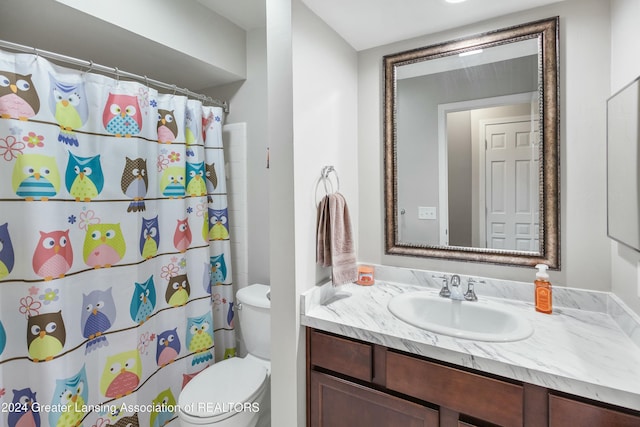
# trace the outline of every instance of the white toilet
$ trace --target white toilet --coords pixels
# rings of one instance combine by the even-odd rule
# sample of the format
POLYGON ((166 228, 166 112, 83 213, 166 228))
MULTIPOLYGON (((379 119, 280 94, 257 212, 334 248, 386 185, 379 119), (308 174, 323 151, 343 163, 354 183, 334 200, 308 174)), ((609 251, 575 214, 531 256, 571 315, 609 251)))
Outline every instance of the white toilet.
POLYGON ((236 293, 237 309, 243 337, 248 353, 244 358, 235 357, 221 361, 207 368, 191 380, 181 392, 178 401, 178 416, 181 427, 254 427, 260 420, 260 425, 270 425, 270 286, 255 283, 240 290, 236 293))

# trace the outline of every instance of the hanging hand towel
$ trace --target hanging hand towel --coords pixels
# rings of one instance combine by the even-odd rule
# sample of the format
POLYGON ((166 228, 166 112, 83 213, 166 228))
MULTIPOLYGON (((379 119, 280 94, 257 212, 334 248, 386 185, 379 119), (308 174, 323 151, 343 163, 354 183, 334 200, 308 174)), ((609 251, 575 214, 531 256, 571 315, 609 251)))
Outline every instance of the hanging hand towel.
POLYGON ((323 267, 327 267, 331 266, 330 237, 330 229, 329 214, 328 207, 329 209, 328 196, 323 197, 318 206, 317 213, 317 230, 316 262, 323 267))
POLYGON ((356 258, 348 207, 344 198, 340 193, 333 193, 324 197, 318 206, 317 227, 317 263, 325 267, 332 266, 332 281, 334 286, 354 282, 357 278, 357 271, 356 258))

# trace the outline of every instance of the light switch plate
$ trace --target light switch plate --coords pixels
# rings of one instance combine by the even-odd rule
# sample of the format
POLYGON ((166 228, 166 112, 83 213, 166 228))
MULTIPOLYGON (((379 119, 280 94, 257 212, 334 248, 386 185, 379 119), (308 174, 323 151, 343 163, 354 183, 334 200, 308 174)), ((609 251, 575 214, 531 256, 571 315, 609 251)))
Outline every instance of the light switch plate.
POLYGON ((418 207, 418 219, 425 220, 433 220, 437 219, 437 211, 435 207, 418 207))

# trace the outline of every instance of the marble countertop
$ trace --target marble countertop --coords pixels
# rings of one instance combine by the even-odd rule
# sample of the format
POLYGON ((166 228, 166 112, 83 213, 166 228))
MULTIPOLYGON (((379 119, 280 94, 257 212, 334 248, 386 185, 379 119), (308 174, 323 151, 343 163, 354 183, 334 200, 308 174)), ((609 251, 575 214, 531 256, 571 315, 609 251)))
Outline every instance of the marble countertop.
MULTIPOLYGON (((615 310, 598 311, 555 306, 553 314, 549 315, 536 312, 532 303, 514 299, 486 297, 476 286, 479 301, 462 303, 483 304, 483 300, 499 301, 529 320, 535 329, 533 335, 522 341, 499 343, 474 341, 437 334, 414 327, 398 319, 389 312, 386 306, 392 297, 403 292, 430 291, 437 295, 438 289, 420 284, 401 284, 390 281, 376 280, 375 285, 366 287, 353 284, 334 287, 329 283, 314 287, 301 296, 301 321, 303 325, 450 363, 584 397, 640 411, 640 348, 615 318, 615 310)), ((629 329, 637 331, 640 325, 635 325, 629 329)), ((606 297, 604 292, 595 299, 606 297)), ((585 300, 594 299, 589 295, 585 300)))

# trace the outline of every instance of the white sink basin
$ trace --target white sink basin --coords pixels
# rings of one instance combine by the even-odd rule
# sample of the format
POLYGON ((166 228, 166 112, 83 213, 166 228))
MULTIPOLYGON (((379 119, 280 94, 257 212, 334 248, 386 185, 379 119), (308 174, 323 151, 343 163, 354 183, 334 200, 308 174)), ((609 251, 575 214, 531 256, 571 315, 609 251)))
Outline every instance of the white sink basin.
POLYGON ((480 341, 499 342, 518 341, 529 337, 533 332, 533 328, 530 322, 519 315, 517 311, 512 311, 508 306, 504 306, 496 302, 486 300, 477 302, 461 301, 456 301, 446 298, 435 296, 430 292, 411 292, 397 295, 391 299, 388 305, 389 311, 397 318, 416 327, 440 334, 461 338, 480 341))

